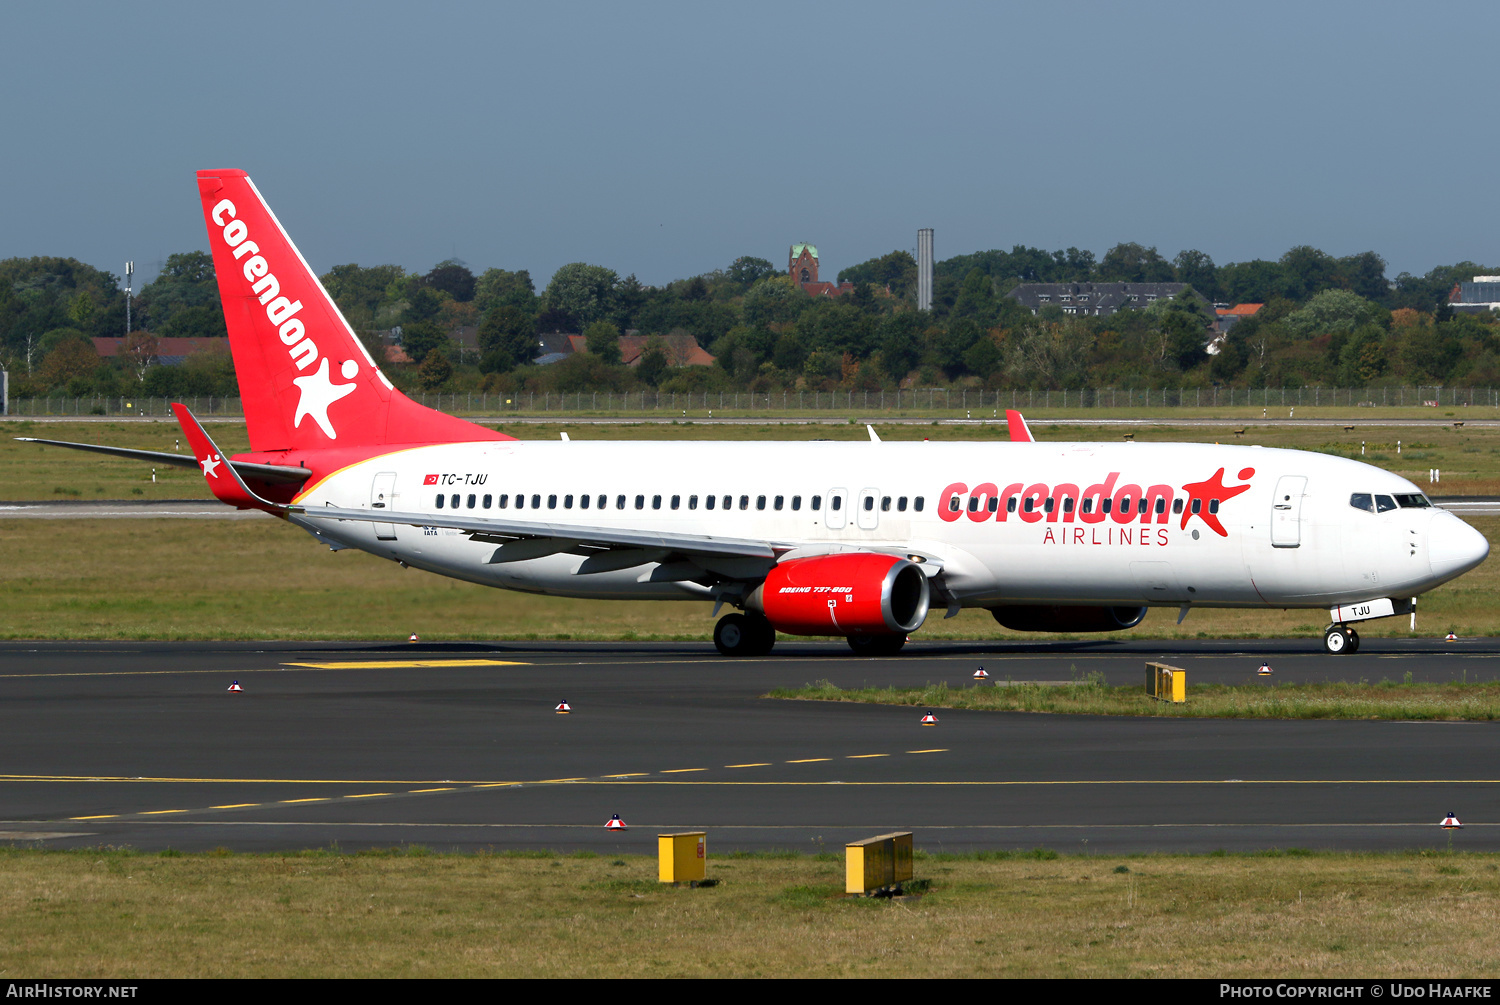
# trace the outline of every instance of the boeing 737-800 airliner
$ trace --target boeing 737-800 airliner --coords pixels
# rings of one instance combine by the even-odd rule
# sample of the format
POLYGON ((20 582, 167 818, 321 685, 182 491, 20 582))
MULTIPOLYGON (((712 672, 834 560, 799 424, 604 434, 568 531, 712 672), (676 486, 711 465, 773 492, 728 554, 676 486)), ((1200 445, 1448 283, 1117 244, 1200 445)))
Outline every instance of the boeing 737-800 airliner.
POLYGON ((420 406, 395 389, 358 339, 244 171, 199 171, 198 184, 244 407, 251 452, 226 458, 184 406, 173 405, 194 456, 68 445, 200 468, 217 499, 289 520, 335 548, 357 548, 412 567, 489 586, 570 597, 709 601, 736 609, 717 621, 714 642, 724 655, 764 655, 779 633, 846 637, 856 653, 894 654, 936 609, 985 608, 1006 628, 1083 633, 1133 628, 1149 606, 1328 608, 1327 651, 1353 652, 1359 641, 1353 622, 1408 612, 1418 595, 1477 566, 1489 553, 1486 539, 1401 477, 1363 463, 1315 453, 1220 444, 1037 443, 1013 412, 1010 443, 870 442, 525 442, 420 406))

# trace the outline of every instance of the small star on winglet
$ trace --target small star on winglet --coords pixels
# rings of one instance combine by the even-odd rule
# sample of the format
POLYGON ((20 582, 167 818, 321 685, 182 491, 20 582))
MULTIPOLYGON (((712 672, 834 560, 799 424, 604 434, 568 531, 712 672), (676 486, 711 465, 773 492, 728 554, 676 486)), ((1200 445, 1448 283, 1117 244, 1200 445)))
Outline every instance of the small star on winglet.
POLYGON ((199 462, 202 467, 205 477, 217 477, 217 469, 222 462, 221 458, 219 454, 212 454, 199 462))

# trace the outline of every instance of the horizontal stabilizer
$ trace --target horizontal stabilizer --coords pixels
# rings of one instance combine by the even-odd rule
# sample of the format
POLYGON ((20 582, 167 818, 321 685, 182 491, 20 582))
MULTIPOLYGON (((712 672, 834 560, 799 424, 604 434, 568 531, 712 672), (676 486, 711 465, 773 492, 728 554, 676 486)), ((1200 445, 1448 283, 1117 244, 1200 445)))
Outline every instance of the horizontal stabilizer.
POLYGON ((215 497, 221 501, 241 509, 258 509, 284 516, 285 507, 265 499, 250 489, 233 466, 226 459, 188 408, 180 403, 173 403, 171 407, 193 452, 196 464, 201 467, 204 477, 215 497))
MULTIPOLYGON (((155 464, 195 469, 200 467, 200 460, 189 454, 184 454, 26 437, 16 437, 19 441, 86 451, 122 457, 155 464)), ((313 474, 309 469, 296 466, 272 465, 240 461, 229 461, 230 465, 243 477, 267 483, 286 484, 301 484, 313 474)))

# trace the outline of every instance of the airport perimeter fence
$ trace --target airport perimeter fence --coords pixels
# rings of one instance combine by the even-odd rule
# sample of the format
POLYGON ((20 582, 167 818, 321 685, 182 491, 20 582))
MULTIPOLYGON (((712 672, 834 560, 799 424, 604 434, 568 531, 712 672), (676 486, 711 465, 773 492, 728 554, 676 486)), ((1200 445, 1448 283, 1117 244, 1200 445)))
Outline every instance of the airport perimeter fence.
MULTIPOLYGON (((1118 388, 1047 390, 1002 390, 925 388, 879 391, 698 392, 413 393, 409 396, 427 406, 452 414, 482 416, 557 414, 688 414, 699 418, 714 413, 887 412, 998 418, 1003 410, 1216 408, 1379 407, 1500 407, 1500 389, 1419 386, 1362 388, 1118 388)), ((133 416, 170 417, 170 404, 179 399, 200 417, 235 417, 244 415, 239 397, 53 397, 8 399, 5 414, 10 417, 133 416)))

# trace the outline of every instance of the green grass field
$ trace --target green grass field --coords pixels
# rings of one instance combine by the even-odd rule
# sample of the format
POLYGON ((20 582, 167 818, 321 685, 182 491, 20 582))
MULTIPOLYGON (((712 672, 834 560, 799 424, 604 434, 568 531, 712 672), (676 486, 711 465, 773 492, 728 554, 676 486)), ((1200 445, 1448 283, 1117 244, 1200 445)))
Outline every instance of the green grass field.
POLYGON ((1492 977, 1500 968, 1500 855, 1441 852, 1383 855, 1275 852, 1258 855, 1099 857, 1038 852, 918 856, 914 869, 925 893, 897 901, 842 897, 842 854, 715 857, 710 833, 708 872, 719 884, 698 890, 657 884, 655 858, 637 855, 430 855, 417 848, 357 855, 322 852, 282 855, 0 851, 0 971, 6 978, 289 977, 968 977, 1492 977))

